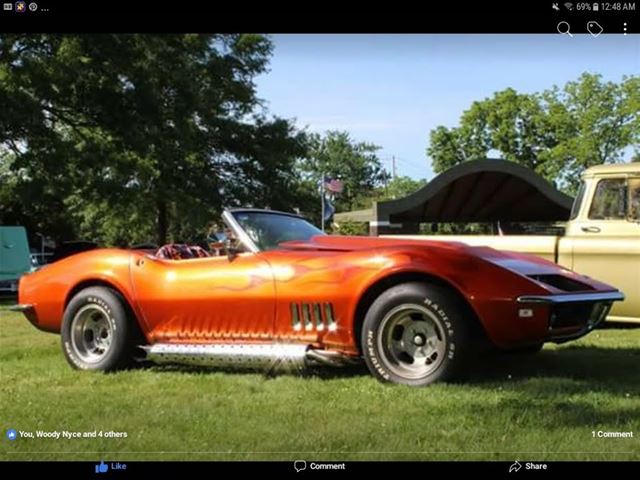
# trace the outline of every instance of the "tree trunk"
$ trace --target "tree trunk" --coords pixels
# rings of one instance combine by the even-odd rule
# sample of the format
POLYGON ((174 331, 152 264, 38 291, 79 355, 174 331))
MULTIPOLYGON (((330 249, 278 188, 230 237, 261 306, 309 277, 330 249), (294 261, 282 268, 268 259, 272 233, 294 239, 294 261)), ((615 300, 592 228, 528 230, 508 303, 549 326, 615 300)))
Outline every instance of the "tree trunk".
POLYGON ((157 199, 157 242, 159 246, 166 245, 168 227, 168 223, 167 208, 166 201, 162 199, 157 199))

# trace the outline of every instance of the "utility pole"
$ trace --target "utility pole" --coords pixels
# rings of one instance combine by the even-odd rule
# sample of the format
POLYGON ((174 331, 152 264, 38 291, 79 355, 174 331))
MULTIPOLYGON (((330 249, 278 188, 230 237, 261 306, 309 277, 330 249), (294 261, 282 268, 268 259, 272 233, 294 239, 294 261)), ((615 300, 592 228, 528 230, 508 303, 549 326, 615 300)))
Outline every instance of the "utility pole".
POLYGON ((396 162, 395 155, 393 155, 392 158, 392 178, 395 179, 396 177, 397 172, 396 171, 396 162))

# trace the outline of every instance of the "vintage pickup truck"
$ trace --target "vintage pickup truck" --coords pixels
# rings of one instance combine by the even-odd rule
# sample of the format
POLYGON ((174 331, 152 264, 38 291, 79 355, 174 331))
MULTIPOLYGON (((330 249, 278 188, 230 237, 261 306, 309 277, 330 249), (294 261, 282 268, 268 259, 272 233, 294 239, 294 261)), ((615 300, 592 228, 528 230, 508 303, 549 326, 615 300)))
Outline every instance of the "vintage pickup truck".
POLYGON ((582 175, 583 182, 577 195, 563 236, 543 235, 506 235, 498 236, 476 235, 446 235, 424 236, 394 235, 394 237, 431 240, 457 241, 472 245, 483 245, 499 249, 533 254, 555 262, 567 268, 615 286, 624 292, 626 301, 616 303, 608 317, 609 321, 640 322, 640 163, 601 165, 589 168, 582 175))

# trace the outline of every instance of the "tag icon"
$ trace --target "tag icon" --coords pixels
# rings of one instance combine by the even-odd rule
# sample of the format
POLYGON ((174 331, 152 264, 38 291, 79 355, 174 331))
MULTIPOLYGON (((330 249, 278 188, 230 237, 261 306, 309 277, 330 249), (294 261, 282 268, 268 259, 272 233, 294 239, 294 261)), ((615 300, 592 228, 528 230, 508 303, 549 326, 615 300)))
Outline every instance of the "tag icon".
POLYGON ((599 36, 603 31, 603 28, 595 21, 589 21, 587 24, 587 29, 588 31, 594 38, 599 36))

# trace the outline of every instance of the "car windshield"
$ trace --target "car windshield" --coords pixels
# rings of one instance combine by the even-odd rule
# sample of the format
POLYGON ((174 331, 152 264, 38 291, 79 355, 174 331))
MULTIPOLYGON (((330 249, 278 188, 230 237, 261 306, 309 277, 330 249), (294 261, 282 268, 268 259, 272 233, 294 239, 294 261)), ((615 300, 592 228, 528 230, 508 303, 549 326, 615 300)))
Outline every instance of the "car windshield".
POLYGON ((242 228, 261 251, 276 249, 280 243, 293 240, 305 241, 316 235, 325 235, 322 231, 300 217, 276 213, 244 211, 232 212, 233 217, 242 228))

